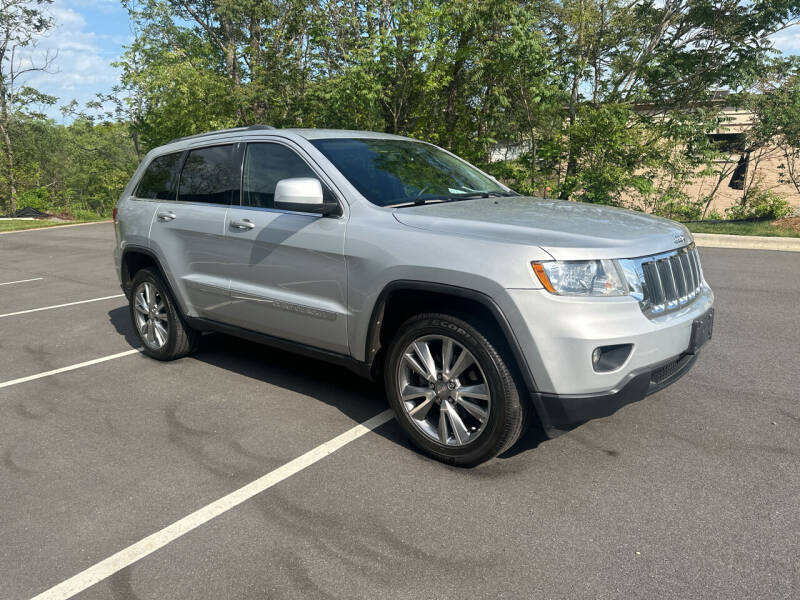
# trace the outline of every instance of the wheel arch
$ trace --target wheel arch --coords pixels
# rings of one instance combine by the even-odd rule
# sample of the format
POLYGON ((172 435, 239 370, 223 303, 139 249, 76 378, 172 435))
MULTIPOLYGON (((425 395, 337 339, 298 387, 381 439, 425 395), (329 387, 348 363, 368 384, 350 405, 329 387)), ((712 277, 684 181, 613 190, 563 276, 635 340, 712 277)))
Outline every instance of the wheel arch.
POLYGON ((538 389, 520 346, 506 317, 501 309, 490 296, 475 290, 441 283, 409 280, 397 280, 386 285, 378 296, 371 314, 365 345, 365 361, 368 369, 375 379, 382 367, 386 348, 397 329, 409 317, 422 312, 448 312, 456 316, 477 318, 480 324, 493 328, 495 340, 499 340, 513 362, 512 366, 521 378, 528 392, 533 394, 538 389))
POLYGON ((152 267, 156 268, 161 275, 165 282, 173 299, 177 302, 182 314, 187 316, 186 307, 181 298, 175 293, 175 287, 168 273, 163 267, 159 258, 151 249, 145 247, 134 245, 127 245, 122 254, 120 262, 120 275, 121 285, 126 297, 130 298, 131 286, 135 273, 143 268, 152 267))

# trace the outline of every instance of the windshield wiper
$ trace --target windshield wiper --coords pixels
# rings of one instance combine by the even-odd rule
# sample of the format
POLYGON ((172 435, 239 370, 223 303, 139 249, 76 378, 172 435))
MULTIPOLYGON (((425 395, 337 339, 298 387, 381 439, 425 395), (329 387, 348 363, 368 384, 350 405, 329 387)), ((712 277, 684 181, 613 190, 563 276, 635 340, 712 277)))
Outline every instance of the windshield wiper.
POLYGON ((419 198, 410 202, 406 202, 384 205, 392 208, 399 208, 406 207, 419 206, 424 205, 430 203, 442 203, 447 201, 447 199, 442 197, 434 197, 430 198, 419 198))
POLYGON ((504 197, 519 196, 518 193, 511 191, 484 191, 479 192, 460 194, 433 196, 425 198, 419 196, 410 202, 405 202, 387 205, 395 208, 399 208, 424 205, 430 203, 439 203, 475 199, 495 197, 504 197))
POLYGON ((495 191, 486 191, 482 192, 478 192, 466 194, 461 194, 449 196, 444 199, 448 202, 454 201, 474 199, 496 197, 503 197, 518 196, 517 192, 495 191))
POLYGON ((414 205, 424 205, 426 200, 421 196, 432 186, 428 185, 422 188, 416 195, 413 202, 414 205))

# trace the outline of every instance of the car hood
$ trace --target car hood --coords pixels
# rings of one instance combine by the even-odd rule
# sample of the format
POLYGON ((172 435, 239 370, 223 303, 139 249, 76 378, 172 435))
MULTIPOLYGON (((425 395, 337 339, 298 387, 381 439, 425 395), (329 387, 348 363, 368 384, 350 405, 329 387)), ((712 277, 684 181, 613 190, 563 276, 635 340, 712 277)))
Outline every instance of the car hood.
POLYGON ((574 260, 590 258, 629 258, 665 252, 689 243, 693 240, 687 229, 679 223, 639 212, 593 204, 528 197, 501 197, 458 201, 394 209, 394 217, 406 226, 450 234, 488 239, 509 243, 539 246, 557 260, 574 260))

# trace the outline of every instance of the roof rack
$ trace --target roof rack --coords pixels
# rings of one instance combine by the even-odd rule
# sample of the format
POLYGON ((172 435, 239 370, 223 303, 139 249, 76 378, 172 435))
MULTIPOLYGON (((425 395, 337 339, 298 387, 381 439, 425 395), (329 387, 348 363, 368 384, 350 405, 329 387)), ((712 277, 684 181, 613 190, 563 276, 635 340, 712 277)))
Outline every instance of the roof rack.
POLYGON ((227 133, 240 132, 258 130, 273 130, 275 127, 257 124, 248 126, 224 129, 206 132, 183 137, 173 139, 166 143, 170 144, 181 141, 200 138, 213 135, 227 133))

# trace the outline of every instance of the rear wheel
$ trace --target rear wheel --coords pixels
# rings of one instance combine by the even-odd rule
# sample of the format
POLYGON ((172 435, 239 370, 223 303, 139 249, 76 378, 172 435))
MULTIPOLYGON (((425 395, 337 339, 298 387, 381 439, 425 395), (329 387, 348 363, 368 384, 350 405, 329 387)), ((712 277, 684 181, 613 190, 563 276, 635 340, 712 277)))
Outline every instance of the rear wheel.
POLYGON ((526 407, 522 402, 513 376, 502 356, 487 338, 477 329, 461 319, 443 314, 423 314, 411 318, 402 325, 390 346, 385 371, 387 395, 401 425, 412 441, 421 449, 438 460, 462 466, 473 466, 494 457, 512 445, 521 434, 525 420, 526 407))
POLYGON ((152 268, 144 268, 137 272, 132 282, 129 306, 131 317, 145 353, 150 356, 159 360, 172 360, 189 354, 196 349, 200 335, 186 325, 165 283, 158 271, 152 268))

